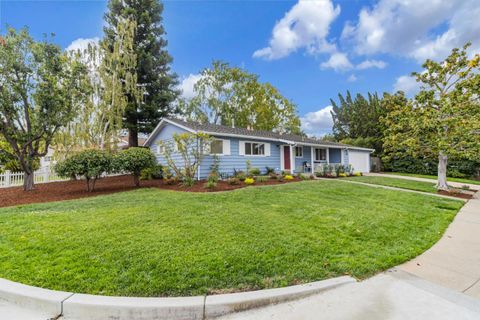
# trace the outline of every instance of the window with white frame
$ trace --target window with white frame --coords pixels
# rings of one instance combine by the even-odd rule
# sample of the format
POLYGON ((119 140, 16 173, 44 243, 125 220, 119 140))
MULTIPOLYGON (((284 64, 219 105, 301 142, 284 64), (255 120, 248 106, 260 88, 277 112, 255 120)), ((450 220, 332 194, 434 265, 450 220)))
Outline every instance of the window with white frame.
POLYGON ((213 140, 210 145, 210 154, 222 154, 224 153, 223 146, 223 140, 221 140, 215 139, 217 140, 213 140))
POLYGON ((165 150, 165 147, 163 145, 157 144, 157 154, 164 154, 165 150))
POLYGON ((299 146, 296 146, 295 149, 295 156, 298 158, 302 158, 303 156, 303 147, 299 146))
POLYGON ((326 149, 315 148, 315 161, 322 161, 326 160, 326 149))
POLYGON ((265 155, 265 144, 263 143, 259 143, 245 142, 245 155, 265 155))

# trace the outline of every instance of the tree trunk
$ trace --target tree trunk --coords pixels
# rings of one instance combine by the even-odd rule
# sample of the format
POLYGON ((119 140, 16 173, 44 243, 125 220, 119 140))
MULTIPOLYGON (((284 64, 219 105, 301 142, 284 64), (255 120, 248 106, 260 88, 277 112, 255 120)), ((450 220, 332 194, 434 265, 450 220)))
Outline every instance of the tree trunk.
POLYGON ((140 180, 139 175, 135 174, 133 174, 133 178, 135 186, 138 187, 140 186, 140 180))
POLYGON ((137 128, 129 128, 129 147, 138 147, 138 132, 137 128))
POLYGON ((24 183, 23 185, 24 191, 30 191, 34 189, 34 172, 32 171, 25 171, 24 174, 24 183))
POLYGON ((448 156, 440 152, 439 155, 438 160, 439 158, 438 167, 438 173, 437 190, 441 190, 448 191, 449 189, 447 182, 447 175, 446 177, 447 171, 447 164, 448 156))

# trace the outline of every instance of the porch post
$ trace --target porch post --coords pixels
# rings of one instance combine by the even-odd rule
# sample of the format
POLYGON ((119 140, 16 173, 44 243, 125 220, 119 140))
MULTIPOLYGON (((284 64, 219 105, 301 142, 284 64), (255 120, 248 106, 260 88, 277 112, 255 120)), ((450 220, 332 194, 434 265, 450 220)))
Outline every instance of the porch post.
POLYGON ((329 158, 329 149, 327 146, 326 151, 326 161, 328 165, 330 163, 329 158))
POLYGON ((311 173, 314 174, 314 148, 315 147, 311 146, 311 173))
POLYGON ((291 166, 290 164, 291 170, 291 174, 295 173, 295 156, 293 152, 295 151, 292 145, 288 146, 290 147, 290 158, 291 166))

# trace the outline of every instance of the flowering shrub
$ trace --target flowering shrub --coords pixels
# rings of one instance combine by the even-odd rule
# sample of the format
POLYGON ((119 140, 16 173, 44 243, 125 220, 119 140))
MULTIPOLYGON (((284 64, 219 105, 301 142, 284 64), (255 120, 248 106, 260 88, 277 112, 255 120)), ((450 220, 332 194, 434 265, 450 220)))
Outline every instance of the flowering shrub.
POLYGON ((291 180, 292 180, 295 178, 291 175, 285 175, 284 179, 288 181, 291 180))
POLYGON ((237 185, 241 182, 240 181, 238 178, 232 177, 233 178, 229 178, 227 181, 228 184, 231 185, 237 185))
POLYGON ((352 175, 357 176, 362 176, 362 173, 360 172, 356 172, 352 175))
POLYGON ((338 176, 341 177, 347 177, 347 174, 345 173, 339 173, 338 176))
POLYGON ((252 178, 247 178, 244 180, 245 184, 250 185, 255 183, 255 180, 252 178))

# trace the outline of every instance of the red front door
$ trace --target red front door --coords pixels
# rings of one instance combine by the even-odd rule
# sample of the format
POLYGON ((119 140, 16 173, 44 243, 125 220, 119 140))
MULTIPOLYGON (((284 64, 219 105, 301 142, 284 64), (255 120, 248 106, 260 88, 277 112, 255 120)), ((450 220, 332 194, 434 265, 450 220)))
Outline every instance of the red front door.
POLYGON ((283 147, 284 157, 284 169, 286 170, 290 170, 291 168, 291 163, 290 150, 290 146, 285 146, 283 147))

